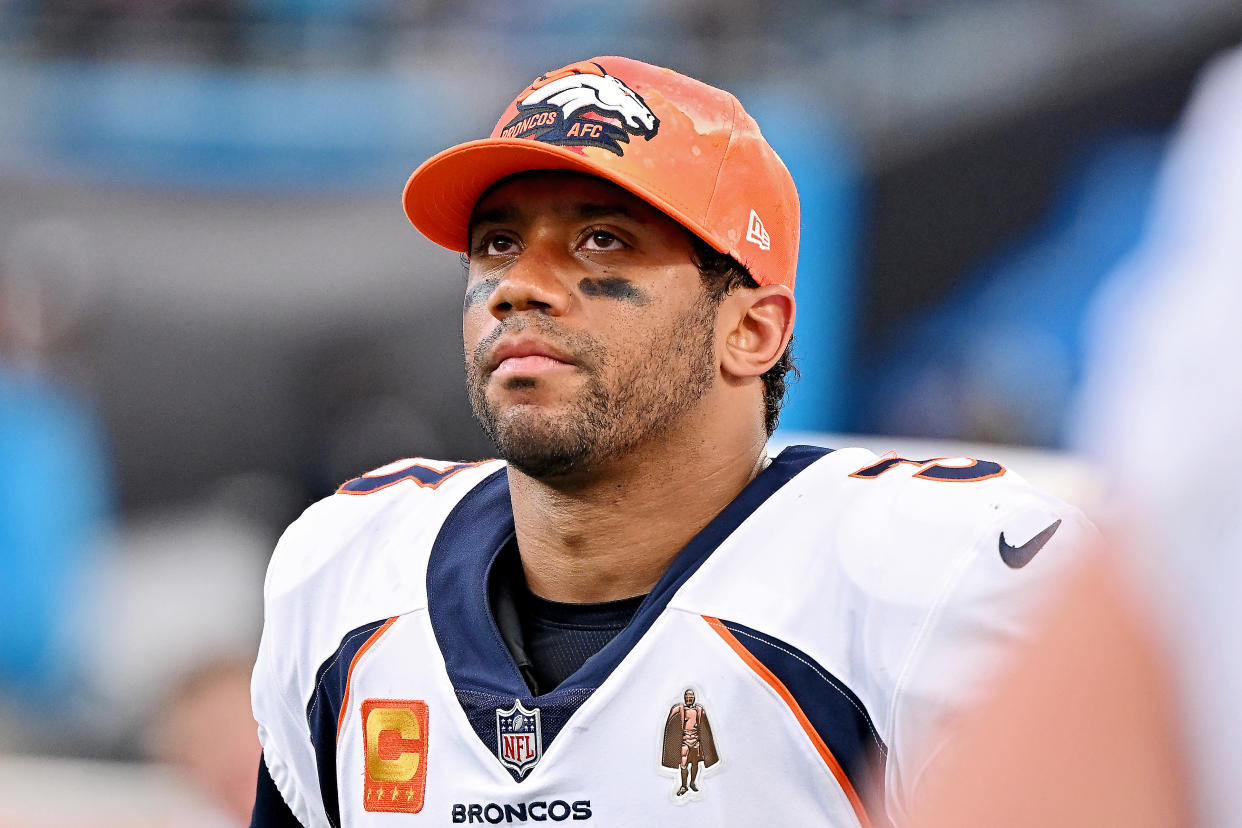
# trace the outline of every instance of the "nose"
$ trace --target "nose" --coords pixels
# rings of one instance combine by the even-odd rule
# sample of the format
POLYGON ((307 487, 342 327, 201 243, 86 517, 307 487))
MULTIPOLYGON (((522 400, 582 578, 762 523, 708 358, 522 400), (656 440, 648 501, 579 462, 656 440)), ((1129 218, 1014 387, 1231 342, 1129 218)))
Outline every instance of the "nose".
POLYGON ((549 244, 531 243, 526 246, 506 269, 488 302, 489 311, 499 321, 515 311, 537 311, 548 315, 559 316, 565 313, 572 298, 566 279, 569 265, 565 256, 549 244))

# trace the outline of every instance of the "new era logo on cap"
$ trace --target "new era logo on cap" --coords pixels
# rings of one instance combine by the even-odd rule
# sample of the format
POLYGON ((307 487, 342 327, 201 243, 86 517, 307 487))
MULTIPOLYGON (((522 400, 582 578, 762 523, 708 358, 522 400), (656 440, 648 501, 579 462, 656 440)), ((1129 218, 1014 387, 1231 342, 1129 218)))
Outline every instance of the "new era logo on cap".
POLYGON ((761 249, 766 251, 770 249, 770 236, 755 210, 751 209, 747 231, 746 240, 758 245, 761 249))

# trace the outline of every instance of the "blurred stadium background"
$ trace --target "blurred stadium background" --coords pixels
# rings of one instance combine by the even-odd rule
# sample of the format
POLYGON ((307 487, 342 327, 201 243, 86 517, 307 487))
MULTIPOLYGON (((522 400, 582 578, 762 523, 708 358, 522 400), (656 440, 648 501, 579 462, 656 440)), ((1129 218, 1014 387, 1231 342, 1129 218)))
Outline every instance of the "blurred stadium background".
POLYGON ((7 491, 0 503, 0 825, 241 825, 257 752, 243 699, 246 667, 258 637, 262 569, 282 526, 344 480, 402 455, 474 459, 490 449, 470 418, 459 372, 461 262, 421 239, 405 221, 398 195, 412 167, 439 148, 486 133, 511 96, 538 72, 595 54, 624 54, 674 68, 736 92, 792 169, 804 201, 796 350, 804 376, 792 391, 778 442, 805 432, 849 433, 879 451, 979 454, 1007 462, 1080 504, 1094 497, 1091 469, 1065 452, 1093 294, 1138 241, 1164 141, 1205 63, 1242 39, 1238 0, 786 0, 635 0, 607 5, 556 0, 0 0, 0 465, 7 491))

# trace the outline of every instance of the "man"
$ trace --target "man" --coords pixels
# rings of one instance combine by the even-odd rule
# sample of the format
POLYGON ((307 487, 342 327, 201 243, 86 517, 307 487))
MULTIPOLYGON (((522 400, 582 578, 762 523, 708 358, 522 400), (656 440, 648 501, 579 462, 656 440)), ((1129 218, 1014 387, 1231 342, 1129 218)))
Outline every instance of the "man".
POLYGON ((797 194, 788 172, 734 96, 666 69, 608 56, 539 76, 503 113, 491 137, 450 148, 418 167, 405 187, 405 212, 425 236, 468 257, 463 319, 467 381, 474 410, 505 462, 399 461, 352 480, 289 527, 273 558, 266 585, 266 625, 252 687, 264 750, 254 824, 377 825, 393 812, 422 815, 426 823, 512 823, 575 820, 601 825, 876 825, 907 807, 903 797, 934 752, 937 728, 969 699, 978 672, 1022 631, 1022 618, 1086 525, 1080 515, 993 463, 964 459, 910 460, 851 449, 794 448, 766 457, 788 371, 798 233, 797 194), (666 699, 691 686, 711 696, 717 784, 693 797, 676 795, 664 781, 658 732, 669 716, 666 699))
POLYGON ((702 763, 706 767, 711 767, 719 761, 706 711, 702 705, 696 704, 696 695, 692 689, 686 689, 683 698, 683 703, 674 705, 669 714, 665 727, 662 763, 665 768, 680 769, 681 786, 675 795, 684 797, 690 789, 697 793, 698 764, 702 763))

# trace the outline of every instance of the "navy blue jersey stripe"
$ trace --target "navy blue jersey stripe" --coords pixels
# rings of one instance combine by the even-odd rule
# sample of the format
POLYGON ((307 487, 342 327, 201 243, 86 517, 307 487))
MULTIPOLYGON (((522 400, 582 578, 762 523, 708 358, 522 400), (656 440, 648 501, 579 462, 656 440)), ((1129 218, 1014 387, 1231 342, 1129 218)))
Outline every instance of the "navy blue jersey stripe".
POLYGON ((330 824, 334 828, 340 828, 340 819, 336 772, 336 748, 338 719, 347 685, 350 667, 355 656, 372 634, 386 623, 386 618, 356 628, 345 634, 338 649, 317 670, 315 690, 308 703, 306 712, 316 763, 322 801, 330 824))
POLYGON ((552 692, 533 697, 502 638, 489 605, 488 575, 499 553, 515 532, 506 469, 488 476, 457 504, 442 526, 431 551, 428 568, 429 617, 451 681, 469 721, 490 752, 496 750, 496 708, 510 706, 516 698, 527 708, 541 707, 543 747, 545 751, 573 712, 602 684, 658 618, 675 592, 758 507, 809 465, 829 453, 829 449, 807 446, 788 447, 681 551, 636 612, 629 625, 552 692))
MULTIPOLYGON (((735 639, 786 687, 823 741, 841 766, 854 788, 865 801, 868 793, 882 790, 887 749, 860 698, 842 681, 805 653, 786 642, 732 621, 720 619, 720 623, 734 635, 735 639)), ((880 802, 866 802, 874 826, 885 824, 875 816, 884 810, 880 802)))

